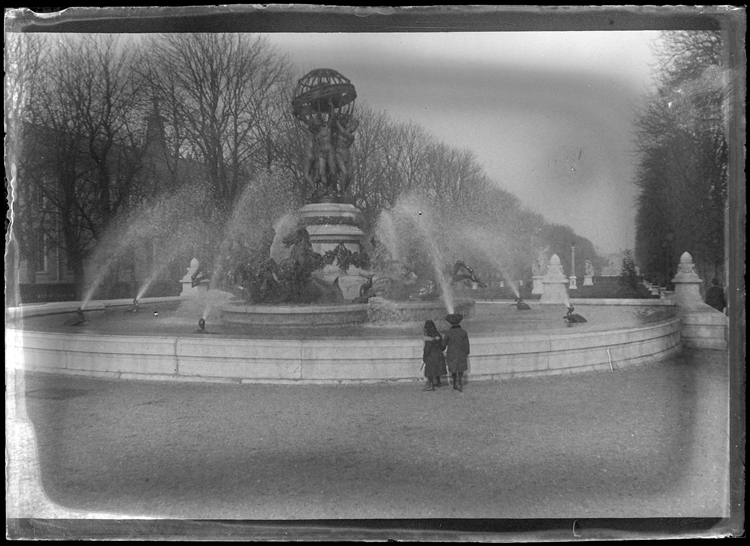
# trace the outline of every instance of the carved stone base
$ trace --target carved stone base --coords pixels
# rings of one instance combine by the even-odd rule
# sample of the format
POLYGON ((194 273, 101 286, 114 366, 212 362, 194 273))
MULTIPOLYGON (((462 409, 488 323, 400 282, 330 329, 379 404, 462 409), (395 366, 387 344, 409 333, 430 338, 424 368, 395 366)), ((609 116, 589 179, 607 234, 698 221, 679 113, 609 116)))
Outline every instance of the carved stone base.
POLYGON ((354 205, 343 203, 314 203, 306 205, 300 210, 301 220, 305 225, 310 236, 310 240, 314 251, 321 254, 334 249, 341 243, 349 250, 353 252, 361 252, 364 232, 357 225, 361 222, 362 213, 354 205))

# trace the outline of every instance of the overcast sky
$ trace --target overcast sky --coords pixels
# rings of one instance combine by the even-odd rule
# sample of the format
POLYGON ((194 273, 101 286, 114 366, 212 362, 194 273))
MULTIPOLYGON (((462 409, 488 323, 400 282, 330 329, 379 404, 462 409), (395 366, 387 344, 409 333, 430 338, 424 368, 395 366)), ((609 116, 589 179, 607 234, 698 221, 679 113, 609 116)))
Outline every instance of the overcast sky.
POLYGON ((568 225, 606 254, 634 246, 634 188, 632 183, 637 160, 633 154, 634 106, 651 85, 653 58, 650 48, 660 33, 648 31, 596 32, 565 32, 388 33, 368 34, 328 33, 268 34, 269 39, 304 73, 317 68, 333 68, 351 80, 359 97, 377 111, 385 111, 395 120, 417 122, 448 145, 472 149, 489 176, 551 222, 568 225))

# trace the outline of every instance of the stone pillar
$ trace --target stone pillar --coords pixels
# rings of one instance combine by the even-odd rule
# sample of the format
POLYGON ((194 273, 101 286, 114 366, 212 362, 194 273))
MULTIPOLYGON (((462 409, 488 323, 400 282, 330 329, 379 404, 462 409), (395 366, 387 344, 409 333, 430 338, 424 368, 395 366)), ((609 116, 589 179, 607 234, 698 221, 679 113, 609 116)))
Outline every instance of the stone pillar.
POLYGON ((678 272, 672 280, 675 286, 673 295, 673 299, 686 304, 703 303, 703 299, 700 293, 700 286, 703 282, 694 270, 694 265, 692 257, 688 252, 684 252, 680 258, 680 262, 678 268, 678 272))
POLYGON ((583 286, 593 286, 593 276, 589 275, 584 275, 584 279, 583 286))
POLYGON ((563 271, 563 267, 558 256, 555 254, 550 259, 547 270, 547 274, 543 278, 543 293, 541 299, 541 303, 568 303, 567 285, 569 281, 563 271))
POLYGON ((202 292, 206 292, 208 289, 208 283, 204 282, 200 283, 196 286, 192 286, 192 275, 198 270, 199 262, 195 257, 191 261, 189 266, 186 271, 186 274, 180 281, 182 288, 180 295, 182 297, 197 297, 202 292))
MULTIPOLYGON (((684 346, 709 349, 726 350, 728 335, 728 317, 703 302, 700 292, 701 278, 695 273, 692 256, 687 252, 681 255, 677 273, 672 280, 675 288, 671 298, 676 304, 682 319, 681 341, 684 346)), ((668 291, 666 298, 670 298, 668 291)))
POLYGON ((571 275, 569 279, 570 284, 569 285, 569 289, 573 290, 577 290, 577 278, 575 272, 575 243, 572 243, 571 248, 571 275))

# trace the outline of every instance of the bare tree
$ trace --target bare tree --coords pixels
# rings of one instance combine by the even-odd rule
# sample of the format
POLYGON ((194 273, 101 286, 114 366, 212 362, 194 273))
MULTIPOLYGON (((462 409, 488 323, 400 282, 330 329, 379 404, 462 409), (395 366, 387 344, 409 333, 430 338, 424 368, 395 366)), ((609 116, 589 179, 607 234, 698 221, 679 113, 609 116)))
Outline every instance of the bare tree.
POLYGON ((640 161, 635 183, 640 190, 636 223, 636 258, 647 275, 664 282, 674 274, 679 253, 689 250, 705 283, 722 272, 724 257, 724 211, 727 187, 727 145, 724 128, 723 106, 726 89, 723 84, 722 44, 719 32, 665 32, 661 46, 655 51, 659 57, 659 83, 656 91, 644 97, 637 119, 637 145, 640 161))
MULTIPOLYGON (((5 90, 6 156, 6 169, 9 212, 6 218, 6 297, 13 297, 13 304, 17 303, 16 288, 18 284, 22 257, 31 257, 40 252, 38 234, 40 227, 39 219, 34 213, 36 202, 33 185, 26 182, 38 175, 34 172, 36 164, 33 160, 39 152, 36 140, 29 137, 31 128, 35 126, 34 110, 30 107, 37 91, 37 81, 43 69, 43 53, 46 46, 44 37, 40 35, 10 32, 6 36, 5 60, 6 64, 5 90)), ((33 259, 27 259, 26 264, 29 269, 22 277, 33 280, 33 259)))
POLYGON ((63 252, 73 273, 79 292, 84 282, 84 261, 113 219, 133 198, 139 188, 139 175, 143 150, 142 140, 143 108, 142 88, 133 77, 131 50, 120 46, 116 38, 92 35, 61 40, 45 59, 45 68, 36 81, 37 92, 29 107, 33 112, 35 124, 24 138, 24 143, 35 143, 39 152, 33 162, 37 175, 20 181, 34 191, 36 208, 33 215, 38 220, 49 242, 63 252))
POLYGON ((268 141, 267 128, 261 124, 268 121, 267 110, 273 107, 279 85, 285 81, 286 60, 272 49, 264 38, 241 34, 176 34, 155 36, 148 41, 149 58, 142 73, 148 78, 149 84, 173 137, 173 148, 178 154, 194 157, 204 165, 206 182, 218 207, 226 212, 247 183, 252 172, 253 160, 263 153, 268 141))

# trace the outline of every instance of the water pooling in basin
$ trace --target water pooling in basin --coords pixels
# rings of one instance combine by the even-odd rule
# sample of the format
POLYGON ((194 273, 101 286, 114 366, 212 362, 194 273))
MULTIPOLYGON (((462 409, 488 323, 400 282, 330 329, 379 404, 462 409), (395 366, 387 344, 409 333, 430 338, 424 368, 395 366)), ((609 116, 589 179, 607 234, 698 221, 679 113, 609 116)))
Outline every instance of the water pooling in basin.
MULTIPOLYGON (((616 306, 576 304, 576 309, 588 319, 587 323, 567 325, 562 321, 567 309, 564 305, 533 305, 531 310, 520 312, 506 301, 476 304, 474 316, 463 321, 462 326, 473 336, 500 336, 529 334, 598 332, 637 327, 665 320, 676 316, 675 308, 666 306, 616 306)), ((62 325, 61 315, 40 316, 23 319, 23 329, 30 331, 59 332, 74 334, 100 334, 160 336, 190 336, 195 334, 197 318, 195 311, 203 308, 205 301, 173 301, 161 303, 140 303, 145 313, 122 313, 123 306, 88 312, 87 323, 76 327, 62 325), (158 310, 158 317, 153 314, 153 310, 158 310)), ((415 321, 396 324, 367 324, 305 327, 293 326, 252 326, 224 324, 210 315, 206 321, 206 329, 216 336, 255 338, 303 339, 348 338, 377 339, 389 337, 421 339, 423 323, 415 321)), ((449 323, 437 323, 439 331, 448 330, 449 323)))

